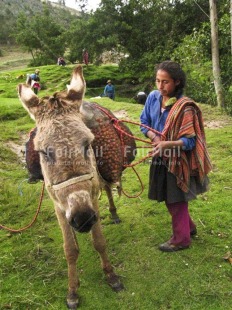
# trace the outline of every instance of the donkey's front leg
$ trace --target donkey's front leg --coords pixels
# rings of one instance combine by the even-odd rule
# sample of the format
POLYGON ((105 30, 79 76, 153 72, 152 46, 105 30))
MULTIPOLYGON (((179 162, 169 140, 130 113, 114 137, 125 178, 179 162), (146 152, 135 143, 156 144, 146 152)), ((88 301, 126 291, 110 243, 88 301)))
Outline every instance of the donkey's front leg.
POLYGON ((60 208, 56 206, 55 211, 56 209, 56 214, 62 231, 64 243, 64 250, 68 266, 68 286, 67 305, 69 309, 77 309, 77 307, 79 303, 77 292, 78 286, 79 288, 79 283, 76 264, 79 252, 78 244, 77 243, 76 236, 72 228, 67 221, 67 220, 64 213, 60 210, 60 208))
POLYGON ((106 252, 106 241, 102 233, 100 222, 98 219, 97 223, 94 224, 92 228, 92 234, 93 244, 95 248, 99 253, 101 258, 102 266, 104 272, 106 276, 108 284, 113 290, 117 292, 123 289, 124 289, 124 287, 119 278, 119 276, 114 273, 113 268, 108 258, 108 256, 106 252))

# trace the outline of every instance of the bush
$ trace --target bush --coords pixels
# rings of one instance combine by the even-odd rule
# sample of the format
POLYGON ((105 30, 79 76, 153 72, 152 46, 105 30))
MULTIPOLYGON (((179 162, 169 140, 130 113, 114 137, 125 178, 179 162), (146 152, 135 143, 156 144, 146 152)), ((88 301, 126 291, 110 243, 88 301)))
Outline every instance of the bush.
POLYGON ((38 56, 32 60, 30 62, 28 66, 31 67, 37 67, 45 65, 50 65, 56 63, 56 60, 52 59, 48 57, 46 56, 48 55, 40 55, 38 56))
POLYGON ((186 94, 193 99, 198 102, 202 102, 207 103, 211 105, 216 105, 217 103, 216 97, 213 80, 212 77, 212 71, 211 64, 209 61, 208 63, 198 64, 185 64, 184 63, 183 68, 186 73, 187 77, 187 81, 186 94))

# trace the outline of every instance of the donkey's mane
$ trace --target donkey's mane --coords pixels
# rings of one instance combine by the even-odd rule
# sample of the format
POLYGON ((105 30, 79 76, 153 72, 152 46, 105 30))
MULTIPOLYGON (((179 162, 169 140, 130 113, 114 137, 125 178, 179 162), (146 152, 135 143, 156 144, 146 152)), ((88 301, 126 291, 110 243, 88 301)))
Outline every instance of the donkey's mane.
POLYGON ((76 113, 80 111, 77 104, 70 104, 70 103, 65 97, 60 94, 62 93, 56 93, 52 96, 46 96, 40 99, 40 102, 41 108, 38 112, 38 117, 43 119, 46 118, 54 118, 58 116, 59 115, 64 115, 72 113, 76 113))

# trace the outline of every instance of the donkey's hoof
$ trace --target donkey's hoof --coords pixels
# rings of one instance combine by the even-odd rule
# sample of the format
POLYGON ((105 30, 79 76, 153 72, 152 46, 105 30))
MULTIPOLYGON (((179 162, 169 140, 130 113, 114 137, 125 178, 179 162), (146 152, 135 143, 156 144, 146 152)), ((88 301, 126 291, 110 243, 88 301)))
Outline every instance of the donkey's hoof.
POLYGON ((111 217, 113 221, 113 224, 117 224, 121 223, 121 221, 117 214, 116 215, 112 215, 112 217, 111 217))
POLYGON ((110 279, 109 277, 107 281, 109 286, 111 287, 113 291, 118 292, 124 289, 124 286, 117 275, 113 275, 115 276, 111 276, 110 279))
POLYGON ((68 301, 67 299, 67 308, 69 309, 76 310, 78 308, 79 302, 80 301, 68 301))
POLYGON ((68 309, 71 309, 76 310, 78 308, 79 304, 79 300, 77 294, 69 294, 67 298, 67 305, 68 309))
POLYGON ((121 221, 119 217, 112 217, 113 223, 113 224, 117 224, 121 223, 121 221))

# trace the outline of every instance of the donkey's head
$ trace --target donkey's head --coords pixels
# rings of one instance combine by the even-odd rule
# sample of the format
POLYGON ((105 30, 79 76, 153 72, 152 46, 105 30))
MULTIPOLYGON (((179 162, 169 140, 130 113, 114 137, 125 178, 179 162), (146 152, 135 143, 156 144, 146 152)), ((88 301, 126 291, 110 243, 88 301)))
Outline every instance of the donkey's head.
POLYGON ((91 146, 94 137, 90 130, 86 127, 81 118, 79 111, 85 91, 85 83, 82 71, 82 67, 78 66, 74 71, 67 92, 61 92, 39 99, 33 92, 30 87, 24 84, 19 84, 18 89, 19 97, 24 107, 36 122, 37 130, 36 136, 34 141, 35 149, 40 153, 40 161, 45 182, 50 195, 56 204, 61 208, 70 224, 77 230, 81 232, 88 232, 97 219, 97 211, 93 205, 92 201, 95 200, 98 190, 98 181, 96 175, 94 155, 91 146))

